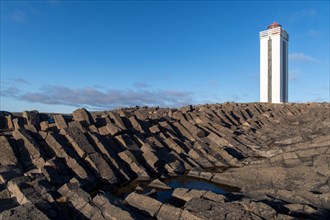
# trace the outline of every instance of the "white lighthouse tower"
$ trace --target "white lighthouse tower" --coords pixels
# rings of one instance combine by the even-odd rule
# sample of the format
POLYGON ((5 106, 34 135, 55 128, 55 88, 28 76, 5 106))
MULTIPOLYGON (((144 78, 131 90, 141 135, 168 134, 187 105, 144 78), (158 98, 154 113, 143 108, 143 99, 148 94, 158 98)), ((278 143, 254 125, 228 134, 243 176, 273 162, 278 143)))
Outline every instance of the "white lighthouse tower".
POLYGON ((260 32, 260 102, 281 103, 288 102, 288 35, 286 31, 282 28, 280 24, 274 22, 270 25, 269 25, 267 30, 260 32))

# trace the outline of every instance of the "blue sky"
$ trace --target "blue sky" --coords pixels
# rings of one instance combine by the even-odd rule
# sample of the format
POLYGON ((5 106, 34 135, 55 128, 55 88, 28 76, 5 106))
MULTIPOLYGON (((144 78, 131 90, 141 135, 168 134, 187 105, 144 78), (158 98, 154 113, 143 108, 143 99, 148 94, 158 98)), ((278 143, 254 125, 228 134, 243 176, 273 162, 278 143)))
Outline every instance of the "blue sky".
POLYGON ((289 102, 300 102, 329 101, 329 1, 68 1, 1 1, 1 92, 0 109, 8 111, 20 111, 36 109, 42 112, 70 112, 79 107, 84 107, 90 110, 98 110, 139 105, 178 107, 189 104, 220 103, 228 101, 243 102, 257 102, 259 98, 259 32, 265 30, 268 25, 274 21, 280 23, 290 36, 289 47, 289 102))

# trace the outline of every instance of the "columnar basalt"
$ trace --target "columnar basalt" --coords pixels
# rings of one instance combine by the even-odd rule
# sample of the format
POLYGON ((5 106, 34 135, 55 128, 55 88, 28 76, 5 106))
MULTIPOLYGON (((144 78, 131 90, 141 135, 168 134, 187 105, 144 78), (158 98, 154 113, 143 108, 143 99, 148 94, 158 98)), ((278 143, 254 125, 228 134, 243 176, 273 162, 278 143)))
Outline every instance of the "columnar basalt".
POLYGON ((71 115, 31 112, 18 113, 0 112, 0 219, 71 219, 76 218, 99 219, 212 219, 280 219, 300 218, 315 219, 329 218, 330 211, 330 105, 326 103, 294 104, 225 103, 212 105, 190 106, 177 109, 138 107, 100 112, 89 112, 85 109, 78 109, 71 115), (179 187, 173 188, 166 184, 166 180, 175 176, 188 176, 215 184, 226 185, 235 189, 222 194, 215 193, 211 191, 179 187), (163 201, 154 195, 159 190, 172 190, 171 200, 163 201), (121 188, 137 182, 126 194, 120 194, 121 188))

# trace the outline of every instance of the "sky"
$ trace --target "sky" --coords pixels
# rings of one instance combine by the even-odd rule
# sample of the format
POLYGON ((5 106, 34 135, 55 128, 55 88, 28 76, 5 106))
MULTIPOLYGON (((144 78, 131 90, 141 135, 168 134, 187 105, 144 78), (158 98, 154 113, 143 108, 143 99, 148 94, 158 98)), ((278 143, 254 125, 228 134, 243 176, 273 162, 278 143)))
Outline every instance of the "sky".
POLYGON ((41 112, 54 112, 67 113, 82 107, 92 111, 134 106, 180 107, 191 104, 221 103, 230 101, 239 102, 259 102, 259 32, 264 30, 274 21, 279 22, 289 35, 289 102, 329 102, 329 1, 105 1, 75 1, 71 0, 61 1, 23 1, 1 0, 1 45, 0 110, 15 112, 35 109, 41 112))

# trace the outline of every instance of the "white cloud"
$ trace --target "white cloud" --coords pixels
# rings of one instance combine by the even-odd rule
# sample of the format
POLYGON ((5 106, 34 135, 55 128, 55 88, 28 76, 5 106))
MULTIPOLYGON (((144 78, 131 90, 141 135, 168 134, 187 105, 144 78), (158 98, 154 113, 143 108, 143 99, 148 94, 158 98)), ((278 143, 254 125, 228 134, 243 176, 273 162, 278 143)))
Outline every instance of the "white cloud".
POLYGON ((77 89, 55 85, 51 85, 49 86, 45 86, 41 88, 36 92, 27 92, 16 90, 12 88, 1 92, 1 94, 21 100, 46 104, 56 104, 77 107, 85 107, 91 109, 110 109, 122 107, 139 106, 149 106, 172 107, 181 107, 189 104, 193 104, 193 95, 191 92, 187 92, 171 90, 130 90, 132 89, 124 90, 111 89, 106 91, 98 90, 92 87, 76 88, 77 89))
POLYGON ((314 63, 318 62, 318 60, 310 56, 306 55, 303 53, 290 53, 289 55, 289 59, 290 61, 301 62, 314 62, 314 63))
POLYGON ((17 96, 21 91, 20 89, 14 86, 10 86, 8 87, 0 90, 0 98, 1 96, 8 97, 17 97, 17 96))

